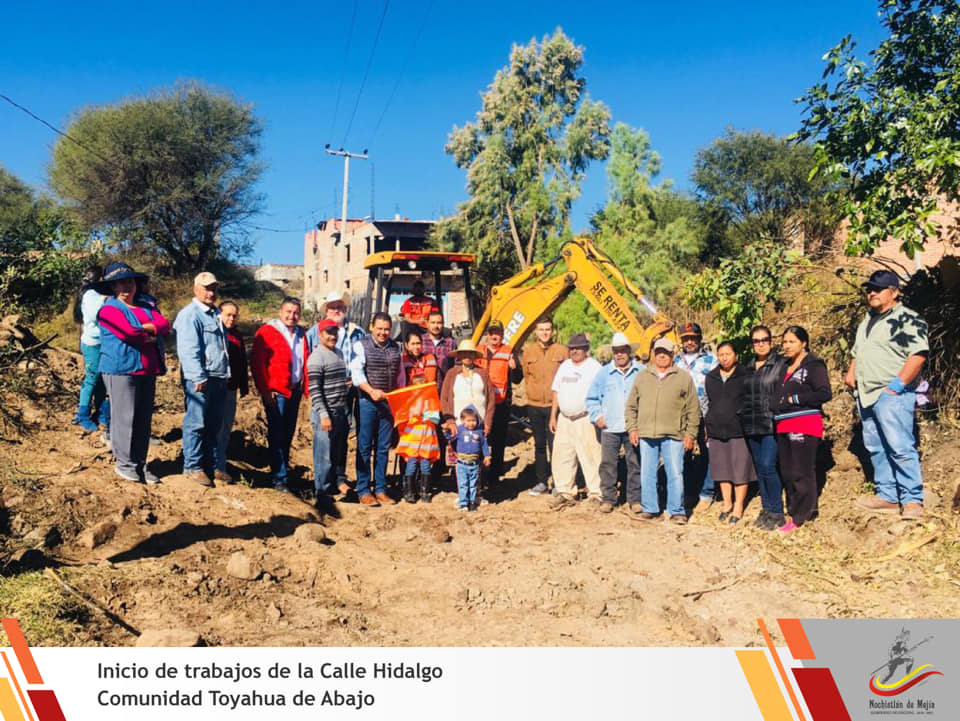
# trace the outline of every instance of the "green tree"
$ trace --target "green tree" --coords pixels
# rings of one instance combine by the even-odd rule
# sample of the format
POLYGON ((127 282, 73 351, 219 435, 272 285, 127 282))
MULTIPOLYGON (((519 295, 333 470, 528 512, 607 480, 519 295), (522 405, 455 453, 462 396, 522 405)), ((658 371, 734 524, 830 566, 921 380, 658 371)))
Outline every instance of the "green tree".
POLYGON ((91 243, 89 235, 83 233, 65 210, 48 197, 38 195, 12 174, 0 166, 0 314, 21 313, 31 319, 60 311, 79 282, 91 243))
MULTIPOLYGON (((697 219, 697 205, 695 201, 674 191, 669 180, 655 186, 651 183, 660 173, 660 157, 652 148, 648 134, 643 129, 634 129, 624 123, 616 123, 610 138, 611 152, 606 168, 608 183, 608 202, 591 219, 594 241, 653 302, 661 303, 680 286, 685 274, 680 270, 696 263, 704 240, 703 230, 697 219)), ((581 294, 575 294, 558 310, 555 320, 560 331, 587 331, 601 342, 607 342, 612 332, 600 315, 581 294)), ((643 319, 645 311, 635 305, 632 309, 643 319)))
POLYGON ((798 137, 815 141, 816 169, 822 176, 841 179, 850 189, 843 209, 850 222, 848 254, 870 254, 886 237, 896 238, 909 256, 923 248, 926 238, 942 232, 958 236, 957 215, 944 225, 932 218, 940 202, 960 199, 960 3, 929 0, 879 0, 880 16, 890 35, 869 53, 869 63, 854 56, 855 43, 849 34, 825 55, 826 66, 822 81, 807 90, 801 101, 805 115, 798 137))
POLYGON ((590 161, 607 157, 610 110, 587 97, 585 79, 579 75, 584 52, 558 29, 553 36, 512 47, 509 65, 498 72, 483 97, 482 106, 474 122, 453 129, 444 150, 467 172, 467 188, 470 199, 459 207, 457 215, 439 226, 434 237, 439 245, 459 243, 461 248, 479 253, 482 278, 492 283, 530 264, 543 253, 545 241, 552 233, 555 237, 567 226, 571 204, 578 197, 580 185, 590 161))
POLYGON ((705 215, 717 238, 711 245, 715 256, 733 252, 750 243, 766 240, 792 245, 802 238, 805 251, 813 253, 829 247, 841 217, 831 194, 835 186, 822 176, 811 177, 815 165, 814 150, 810 145, 758 132, 739 132, 729 128, 726 133, 696 155, 692 178, 705 215))
POLYGON ((186 84, 148 97, 82 111, 54 147, 50 181, 57 193, 68 201, 87 228, 109 231, 108 236, 122 239, 127 248, 146 247, 162 255, 175 273, 201 269, 218 256, 242 255, 250 249, 243 223, 259 210, 262 199, 253 188, 263 169, 258 157, 261 126, 250 108, 231 97, 196 84, 186 84))

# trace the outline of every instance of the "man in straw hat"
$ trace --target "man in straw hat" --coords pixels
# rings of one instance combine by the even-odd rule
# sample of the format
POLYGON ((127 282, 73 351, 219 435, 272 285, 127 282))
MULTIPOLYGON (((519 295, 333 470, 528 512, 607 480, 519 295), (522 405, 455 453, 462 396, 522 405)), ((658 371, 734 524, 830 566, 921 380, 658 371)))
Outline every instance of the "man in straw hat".
POLYGON ((641 463, 641 506, 631 502, 630 510, 638 514, 642 520, 652 520, 660 511, 657 483, 658 468, 662 457, 667 479, 667 513, 671 521, 680 525, 688 523, 684 505, 683 470, 683 454, 693 448, 700 419, 700 406, 694 381, 690 375, 674 365, 674 343, 666 338, 661 338, 654 343, 652 361, 636 376, 625 406, 626 426, 632 445, 639 448, 641 463))
POLYGON ((623 448, 626 461, 626 499, 628 504, 639 504, 641 500, 640 463, 638 451, 629 441, 625 418, 625 404, 635 377, 643 367, 633 359, 638 344, 631 344, 623 333, 617 332, 612 339, 612 358, 595 377, 587 393, 586 405, 590 420, 600 431, 601 454, 600 473, 602 502, 599 510, 604 513, 612 512, 618 501, 617 483, 620 448, 623 448))
POLYGON ((586 484, 589 502, 598 506, 602 503, 599 469, 602 454, 596 428, 590 421, 586 403, 587 392, 592 382, 601 369, 599 362, 589 356, 589 341, 583 333, 575 333, 569 339, 568 346, 570 357, 558 367, 552 385, 552 405, 549 426, 554 435, 552 459, 552 472, 555 487, 551 507, 556 509, 575 504, 577 491, 575 479, 578 461, 586 484))

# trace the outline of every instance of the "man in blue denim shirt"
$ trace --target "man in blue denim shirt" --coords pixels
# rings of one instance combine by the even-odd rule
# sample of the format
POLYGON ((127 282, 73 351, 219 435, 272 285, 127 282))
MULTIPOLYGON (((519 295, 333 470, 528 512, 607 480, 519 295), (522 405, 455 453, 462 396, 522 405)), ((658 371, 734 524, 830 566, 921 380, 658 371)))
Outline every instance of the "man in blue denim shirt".
POLYGON ((228 474, 214 469, 218 433, 223 413, 230 370, 226 336, 217 307, 218 280, 211 272, 201 272, 194 279, 194 299, 178 313, 174 325, 185 396, 185 409, 183 427, 184 476, 205 487, 214 486, 211 476, 226 483, 232 482, 228 474))
POLYGON ((599 468, 601 484, 602 500, 599 510, 603 513, 611 513, 618 502, 617 484, 619 453, 622 446, 625 452, 627 474, 625 483, 627 504, 636 506, 636 512, 641 512, 641 481, 639 455, 637 448, 630 443, 625 420, 625 405, 636 375, 643 367, 631 358, 635 350, 623 333, 614 333, 612 341, 613 360, 604 365, 591 384, 586 397, 586 405, 590 421, 600 430, 602 460, 599 468))

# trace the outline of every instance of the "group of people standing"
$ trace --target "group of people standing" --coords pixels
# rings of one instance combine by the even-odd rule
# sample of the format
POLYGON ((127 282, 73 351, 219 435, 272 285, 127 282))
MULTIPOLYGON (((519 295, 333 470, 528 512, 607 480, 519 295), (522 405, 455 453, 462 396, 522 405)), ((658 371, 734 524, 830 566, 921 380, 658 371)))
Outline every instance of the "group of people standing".
MULTIPOLYGON (((301 303, 285 297, 275 318, 256 330, 248 363, 235 302, 218 302, 219 282, 210 271, 195 276, 193 298, 170 325, 149 293, 149 279, 123 263, 110 263, 100 277, 89 276, 79 299, 85 374, 75 422, 90 431, 105 423, 120 477, 135 482, 157 483, 146 464, 157 374, 165 373, 164 339, 174 328, 184 391, 183 474, 203 487, 229 482, 227 451, 238 396, 248 394, 248 374, 253 376, 267 422, 271 480, 278 491, 290 491, 290 449, 303 396, 309 397, 313 430, 313 476, 317 508, 339 516, 334 498, 354 492, 362 506, 394 505, 387 486, 388 457, 392 447, 402 460, 403 499, 429 503, 435 478, 448 463, 456 469, 459 509, 476 510, 502 473, 514 384, 525 381, 526 412, 535 446, 531 495, 546 494, 553 480, 552 508, 559 509, 578 502, 577 474, 582 475, 586 502, 609 514, 624 496, 628 511, 647 521, 662 515, 673 524, 686 524, 690 507, 709 509, 719 486, 722 522, 737 523, 743 518, 749 484, 757 481, 762 509, 754 525, 788 535, 818 515, 817 451, 823 434, 823 404, 833 396, 825 363, 811 351, 807 330, 791 325, 779 336, 780 352, 769 327, 759 324, 750 331, 750 361, 741 364, 735 343, 725 341, 706 352, 700 327, 692 322, 679 328, 680 350, 667 337, 655 341, 647 364, 639 363, 636 349, 621 332, 611 338, 612 359, 603 365, 590 356, 590 339, 575 332, 565 346, 557 342, 550 318, 538 319, 532 340, 519 353, 503 342, 504 326, 490 322, 485 343, 455 342, 445 329, 442 311, 419 285, 402 308, 403 326, 397 342, 389 314, 375 313, 367 332, 347 320, 348 294, 329 293, 313 328, 300 326, 301 303), (387 395, 401 388, 431 388, 434 402, 416 403, 396 425, 387 395), (347 439, 352 425, 357 436, 355 489, 347 478, 347 439), (665 505, 657 481, 663 466, 665 505), (619 475, 621 453, 625 460, 625 477, 619 475)), ((860 326, 846 382, 856 391, 877 493, 857 500, 860 508, 917 518, 922 515, 922 480, 912 427, 914 393, 927 349, 925 322, 899 302, 899 277, 879 270, 865 284, 870 313, 860 326)))

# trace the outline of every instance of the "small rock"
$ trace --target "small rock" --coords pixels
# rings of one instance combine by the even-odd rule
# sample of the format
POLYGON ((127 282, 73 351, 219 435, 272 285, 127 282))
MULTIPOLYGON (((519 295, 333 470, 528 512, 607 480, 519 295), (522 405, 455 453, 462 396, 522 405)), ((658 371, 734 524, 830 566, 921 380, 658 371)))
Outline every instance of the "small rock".
POLYGON ((245 580, 256 580, 262 573, 259 563, 252 559, 242 551, 238 551, 231 555, 226 568, 227 574, 233 577, 245 580))
POLYGON ((275 604, 271 602, 267 607, 266 614, 269 621, 276 622, 283 616, 282 610, 275 604))
POLYGON ((452 537, 447 528, 441 527, 433 530, 432 535, 433 540, 438 543, 446 543, 451 541, 452 537))
POLYGON ((19 536, 23 536, 29 531, 30 527, 24 518, 20 515, 16 515, 9 519, 8 525, 13 535, 19 536))
POLYGON ((92 549, 102 545, 112 539, 118 529, 118 525, 115 520, 108 519, 98 523, 92 527, 83 531, 78 538, 79 542, 87 548, 92 549))
POLYGON ((205 580, 206 576, 203 572, 194 571, 187 574, 186 579, 189 584, 196 588, 201 583, 205 580))
POLYGON ((294 533, 294 537, 299 546, 305 546, 310 543, 323 543, 326 539, 326 534, 324 529, 321 525, 314 523, 299 525, 294 533))
POLYGON ((152 525, 157 523, 158 518, 153 511, 146 511, 141 513, 141 521, 148 524, 152 525))
POLYGON ((135 643, 135 647, 194 647, 202 645, 198 632, 182 629, 160 629, 143 631, 135 643))

